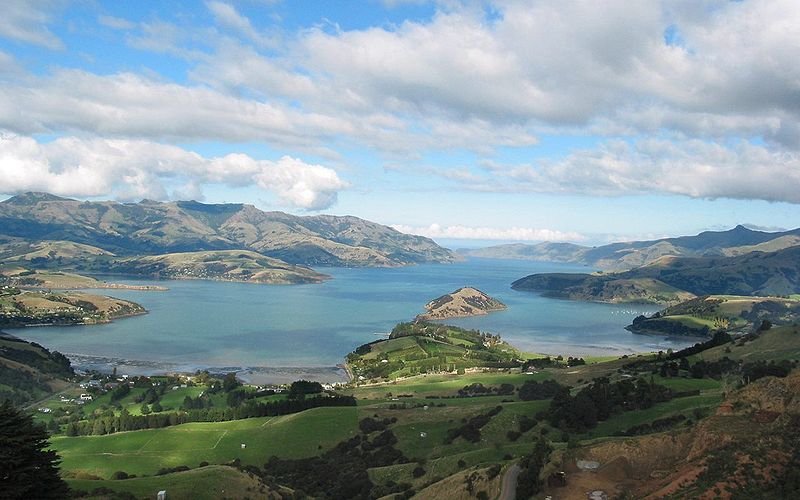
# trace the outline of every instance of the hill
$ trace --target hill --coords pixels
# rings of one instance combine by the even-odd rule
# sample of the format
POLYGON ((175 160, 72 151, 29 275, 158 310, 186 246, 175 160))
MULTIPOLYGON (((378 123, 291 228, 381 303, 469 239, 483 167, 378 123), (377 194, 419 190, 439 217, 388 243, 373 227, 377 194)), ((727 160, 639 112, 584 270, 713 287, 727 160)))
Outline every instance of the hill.
POLYGON ((752 297, 713 295, 688 300, 658 312, 649 317, 639 316, 626 329, 634 333, 669 335, 682 335, 707 336, 716 331, 747 333, 754 331, 766 320, 773 325, 790 325, 800 320, 800 300, 774 297, 752 297))
POLYGON ((131 301, 78 292, 61 292, 21 290, 4 284, 0 290, 0 327, 14 327, 52 325, 68 325, 106 323, 114 319, 145 313, 145 308, 131 301))
POLYGON ((530 275, 513 282, 512 289, 541 292, 551 297, 608 302, 637 302, 663 304, 676 304, 693 296, 714 295, 781 296, 800 293, 800 247, 790 247, 773 252, 753 252, 733 257, 711 257, 683 258, 663 257, 646 266, 619 273, 571 274, 546 273, 530 275))
POLYGON ((329 277, 303 266, 289 264, 278 259, 267 257, 255 252, 239 250, 211 251, 174 253, 161 255, 106 259, 98 259, 91 263, 91 270, 97 272, 154 277, 162 279, 203 279, 274 284, 320 283, 329 277))
POLYGON ((67 379, 74 376, 69 360, 58 352, 51 352, 38 344, 25 341, 4 333, 0 331, 0 402, 8 398, 14 405, 25 405, 36 401, 52 393, 64 389, 68 384, 67 379))
MULTIPOLYGON (((450 262, 456 259, 455 254, 437 245, 431 239, 401 233, 389 227, 353 217, 340 217, 324 215, 302 217, 279 212, 264 212, 250 205, 238 204, 205 204, 193 201, 183 201, 166 203, 144 200, 138 203, 86 202, 58 197, 44 193, 25 193, 0 202, 0 238, 16 245, 35 245, 44 241, 67 242, 96 248, 76 247, 72 253, 106 252, 127 256, 215 250, 249 250, 294 264, 340 266, 394 266, 425 262, 450 262)), ((69 256, 63 247, 52 257, 48 249, 32 258, 32 251, 25 253, 32 259, 38 257, 52 260, 69 256)))
POLYGON ((484 315, 494 311, 498 311, 506 309, 506 305, 477 289, 470 287, 462 287, 455 291, 437 298, 429 302, 425 305, 427 312, 418 316, 419 320, 438 320, 451 318, 484 315))
POLYGON ((392 379, 425 373, 464 371, 469 368, 519 366, 519 352, 498 336, 446 325, 418 321, 411 323, 400 323, 392 331, 389 338, 362 345, 347 356, 347 367, 357 381, 384 379, 392 379))
POLYGON ((649 264, 665 256, 694 257, 735 256, 755 251, 776 251, 800 244, 800 228, 783 232, 768 232, 752 230, 740 225, 730 230, 724 231, 706 231, 694 236, 686 236, 645 241, 621 242, 595 247, 589 247, 567 243, 554 243, 546 242, 533 245, 521 244, 501 245, 479 249, 459 250, 461 254, 476 257, 531 260, 536 261, 574 263, 609 270, 625 270, 649 264))

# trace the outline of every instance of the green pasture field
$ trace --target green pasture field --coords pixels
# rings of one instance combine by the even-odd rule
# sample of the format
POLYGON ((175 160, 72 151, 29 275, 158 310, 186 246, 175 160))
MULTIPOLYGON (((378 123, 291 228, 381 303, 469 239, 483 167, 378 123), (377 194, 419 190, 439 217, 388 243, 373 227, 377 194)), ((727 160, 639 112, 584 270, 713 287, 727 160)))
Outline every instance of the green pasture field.
MULTIPOLYGON (((403 410, 378 409, 371 411, 366 408, 362 409, 361 416, 395 417, 399 420, 391 427, 398 440, 396 447, 413 460, 429 459, 470 451, 480 447, 513 444, 506 435, 509 430, 517 430, 519 419, 524 415, 531 417, 538 412, 547 408, 549 401, 541 401, 502 403, 496 400, 487 402, 488 397, 460 398, 468 403, 458 406, 415 408, 403 410), (499 405, 503 407, 502 411, 493 417, 481 430, 481 443, 471 443, 459 437, 450 444, 443 443, 448 430, 462 425, 464 420, 490 410, 499 405)), ((534 431, 530 432, 519 439, 518 443, 529 442, 534 431)))
POLYGON ((716 328, 716 324, 713 320, 691 315, 670 315, 663 318, 665 320, 673 321, 681 323, 688 327, 695 328, 700 328, 707 326, 711 329, 716 328))
POLYGON ((689 391, 693 390, 708 391, 712 391, 719 390, 723 385, 721 381, 709 378, 697 379, 693 378, 673 377, 662 377, 657 375, 652 377, 654 383, 665 386, 675 391, 689 391))
POLYGON ((736 360, 742 360, 746 362, 767 361, 796 360, 800 359, 800 327, 796 326, 773 327, 773 328, 760 334, 756 339, 746 342, 742 347, 736 342, 713 348, 690 357, 692 362, 702 359, 713 361, 726 357, 736 360))
POLYGON ((544 372, 528 375, 523 373, 487 372, 480 373, 469 373, 461 375, 453 374, 441 374, 417 376, 403 380, 389 383, 355 388, 348 392, 360 399, 385 399, 390 392, 394 397, 400 394, 410 394, 417 397, 423 397, 429 395, 455 395, 460 388, 475 383, 480 383, 486 386, 498 386, 503 383, 508 383, 518 386, 527 380, 535 380, 539 381, 553 378, 549 372, 544 372))
POLYGON ((122 480, 108 480, 66 479, 72 491, 81 490, 90 492, 98 487, 108 488, 118 492, 128 492, 139 498, 155 498, 157 493, 162 490, 167 491, 168 498, 175 499, 214 500, 221 498, 236 498, 257 497, 261 487, 259 481, 245 473, 226 466, 211 465, 206 467, 159 476, 140 477, 122 480))
POLYGON ((78 471, 106 478, 118 470, 137 475, 152 475, 161 468, 183 465, 195 467, 202 461, 213 463, 225 463, 238 458, 244 463, 261 466, 273 455, 285 458, 297 458, 317 455, 357 432, 357 409, 350 407, 334 408, 317 408, 286 416, 248 419, 228 422, 192 423, 166 428, 119 433, 105 436, 59 437, 51 439, 51 445, 62 457, 62 469, 66 471, 78 471), (242 443, 246 445, 245 449, 240 448, 242 443))

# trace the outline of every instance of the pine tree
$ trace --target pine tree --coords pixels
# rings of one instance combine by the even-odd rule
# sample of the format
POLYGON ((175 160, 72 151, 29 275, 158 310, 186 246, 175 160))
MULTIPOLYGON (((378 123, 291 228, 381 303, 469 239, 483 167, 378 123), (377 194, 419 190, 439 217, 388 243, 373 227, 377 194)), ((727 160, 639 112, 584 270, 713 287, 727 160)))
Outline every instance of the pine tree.
POLYGON ((0 497, 11 499, 62 499, 67 497, 69 491, 65 482, 60 478, 58 470, 59 456, 53 451, 48 449, 48 436, 43 427, 35 424, 32 417, 17 410, 7 399, 0 407, 0 497))

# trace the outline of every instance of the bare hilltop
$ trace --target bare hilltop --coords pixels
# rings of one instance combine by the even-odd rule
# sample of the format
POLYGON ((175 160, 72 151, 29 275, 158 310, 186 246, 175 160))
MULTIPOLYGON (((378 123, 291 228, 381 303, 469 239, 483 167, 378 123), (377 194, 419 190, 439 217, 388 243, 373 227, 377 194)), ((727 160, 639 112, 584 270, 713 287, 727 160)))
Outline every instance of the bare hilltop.
POLYGON ((493 311, 505 310, 507 306, 498 300, 473 287, 462 287, 455 291, 432 300, 425 305, 427 312, 418 316, 419 320, 436 320, 483 315, 493 311))

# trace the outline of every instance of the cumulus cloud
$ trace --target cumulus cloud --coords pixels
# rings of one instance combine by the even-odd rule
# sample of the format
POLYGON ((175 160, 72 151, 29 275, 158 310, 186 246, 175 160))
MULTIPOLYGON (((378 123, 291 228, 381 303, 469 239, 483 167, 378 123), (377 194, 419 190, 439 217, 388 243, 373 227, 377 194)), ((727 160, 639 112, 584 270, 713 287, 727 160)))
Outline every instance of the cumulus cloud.
POLYGON ((414 234, 436 239, 463 239, 486 240, 529 241, 551 241, 555 242, 572 241, 582 241, 586 239, 583 235, 573 232, 564 232, 556 230, 535 228, 515 227, 510 228, 474 227, 457 225, 449 226, 443 226, 435 223, 427 226, 392 225, 393 228, 403 233, 414 234))
POLYGON ((276 161, 258 160, 240 153, 211 158, 174 146, 139 140, 82 139, 75 137, 64 137, 48 143, 40 143, 31 138, 5 134, 0 140, 0 192, 9 194, 27 191, 46 191, 61 195, 86 197, 111 196, 122 200, 183 198, 187 196, 202 199, 202 185, 221 184, 234 187, 254 185, 275 196, 284 204, 301 209, 318 210, 330 207, 336 200, 338 192, 348 186, 333 169, 285 156, 276 161))

